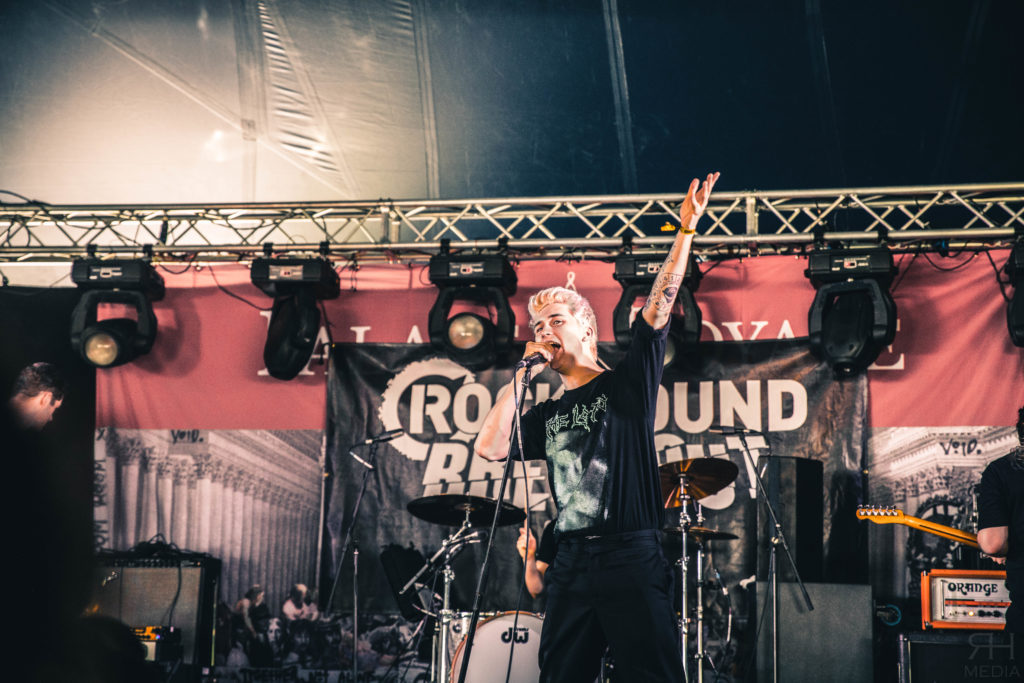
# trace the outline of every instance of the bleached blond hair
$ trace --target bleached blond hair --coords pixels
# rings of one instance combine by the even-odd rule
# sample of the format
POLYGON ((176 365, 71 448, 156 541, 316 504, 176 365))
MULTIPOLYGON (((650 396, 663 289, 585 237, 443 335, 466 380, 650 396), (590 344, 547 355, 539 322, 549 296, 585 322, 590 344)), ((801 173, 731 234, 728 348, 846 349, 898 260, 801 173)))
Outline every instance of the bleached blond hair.
POLYGON ((555 303, 566 305, 576 320, 584 327, 591 327, 593 334, 588 346, 594 358, 597 359, 597 344, 598 332, 595 314, 591 305, 587 299, 574 290, 562 287, 551 287, 540 291, 531 296, 528 302, 528 310, 530 317, 531 329, 541 309, 548 305, 555 303))

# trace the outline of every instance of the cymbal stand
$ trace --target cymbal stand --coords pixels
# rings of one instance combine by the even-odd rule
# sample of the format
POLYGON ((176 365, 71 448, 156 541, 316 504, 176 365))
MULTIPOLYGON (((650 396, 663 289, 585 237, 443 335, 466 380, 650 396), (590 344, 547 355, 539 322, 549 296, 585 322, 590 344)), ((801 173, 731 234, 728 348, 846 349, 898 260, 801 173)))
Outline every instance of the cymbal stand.
MULTIPOLYGON (((689 647, 688 624, 688 539, 692 521, 689 510, 691 498, 688 492, 687 475, 681 472, 679 478, 680 499, 682 503, 680 515, 680 521, 682 545, 681 556, 681 601, 680 620, 681 652, 686 680, 690 681, 688 647, 689 647)), ((697 541, 697 560, 696 595, 697 603, 696 616, 697 650, 695 657, 698 663, 697 680, 703 683, 702 662, 704 654, 703 635, 703 593, 702 589, 703 577, 703 567, 702 544, 697 541)), ((696 527, 702 527, 704 520, 701 504, 693 502, 696 515, 696 527)))
POLYGON ((450 599, 451 585, 454 579, 454 572, 451 568, 450 564, 455 555, 464 547, 464 541, 469 540, 460 538, 462 534, 471 528, 470 519, 470 511, 466 509, 465 518, 459 530, 442 544, 443 549, 447 546, 442 574, 443 579, 442 608, 438 625, 439 631, 437 660, 439 664, 437 671, 440 677, 438 681, 448 681, 450 677, 449 644, 448 643, 451 630, 451 624, 454 613, 450 605, 450 599))
POLYGON ((679 481, 679 488, 681 504, 680 518, 681 540, 681 556, 680 560, 681 574, 680 636, 681 657, 683 662, 684 678, 689 682, 688 649, 688 609, 687 566, 688 550, 687 546, 688 534, 691 524, 689 509, 690 496, 687 492, 686 483, 687 476, 680 472, 679 481))
MULTIPOLYGON (((694 657, 697 667, 697 683, 703 683, 703 667, 705 655, 705 648, 703 627, 704 617, 703 597, 704 573, 703 539, 698 537, 695 541, 696 549, 696 578, 695 582, 696 588, 696 651, 694 657)), ((697 513, 697 526, 702 528, 704 520, 701 504, 694 502, 697 513)))
MULTIPOLYGON (((697 501, 693 501, 695 519, 691 519, 689 508, 692 499, 688 492, 687 475, 681 472, 679 476, 679 486, 681 505, 680 521, 682 545, 681 568, 681 607, 680 616, 681 652, 686 680, 690 682, 688 619, 688 544, 691 521, 695 521, 698 528, 702 527, 705 520, 702 507, 697 501)), ((703 630, 704 614, 703 600, 704 570, 703 539, 697 538, 695 542, 696 546, 696 575, 695 579, 696 593, 695 623, 696 635, 696 651, 694 657, 696 664, 696 679, 698 683, 703 683, 703 662, 706 655, 703 630)))
POLYGON ((469 543, 478 542, 483 531, 469 532, 472 528, 470 521, 470 510, 466 510, 464 521, 456 532, 443 540, 441 546, 424 565, 405 585, 399 593, 403 595, 414 587, 422 576, 440 565, 443 583, 442 604, 438 614, 439 619, 435 623, 434 646, 432 656, 431 683, 442 683, 449 680, 448 643, 451 623, 454 612, 450 606, 451 586, 454 579, 454 572, 451 568, 451 560, 469 543))
POLYGON ((454 573, 451 568, 449 558, 446 557, 442 571, 443 589, 442 608, 439 613, 440 618, 437 622, 435 637, 436 647, 434 658, 436 663, 436 667, 432 681, 440 683, 449 679, 449 647, 448 643, 453 612, 450 607, 450 598, 451 584, 454 578, 454 573))

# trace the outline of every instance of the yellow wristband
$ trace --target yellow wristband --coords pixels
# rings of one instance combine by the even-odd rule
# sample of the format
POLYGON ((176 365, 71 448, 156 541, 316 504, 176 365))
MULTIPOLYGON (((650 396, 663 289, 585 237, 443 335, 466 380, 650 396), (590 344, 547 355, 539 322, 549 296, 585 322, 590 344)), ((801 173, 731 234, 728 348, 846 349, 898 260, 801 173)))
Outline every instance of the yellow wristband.
MULTIPOLYGON (((666 222, 661 228, 661 232, 670 232, 676 230, 676 228, 671 222, 666 222)), ((681 227, 679 231, 683 234, 696 234, 696 230, 692 228, 681 227)))

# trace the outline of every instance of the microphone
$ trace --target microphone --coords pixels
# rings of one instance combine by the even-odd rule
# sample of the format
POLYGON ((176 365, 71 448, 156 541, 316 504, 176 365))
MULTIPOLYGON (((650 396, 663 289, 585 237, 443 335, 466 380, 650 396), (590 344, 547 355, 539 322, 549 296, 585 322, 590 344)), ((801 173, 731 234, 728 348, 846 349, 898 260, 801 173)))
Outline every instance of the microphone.
POLYGON ((713 567, 716 578, 723 595, 728 597, 728 589, 721 576, 717 568, 713 567))
POLYGON ((397 429, 389 430, 381 433, 373 437, 370 437, 356 445, 370 445, 389 441, 403 434, 403 429, 399 428, 397 429))
POLYGON ((368 469, 375 470, 374 466, 356 454, 354 450, 350 450, 349 455, 368 469))
POLYGON ((762 434, 762 432, 755 430, 751 430, 739 427, 720 425, 710 425, 706 431, 713 433, 717 433, 726 435, 737 434, 762 434))
POLYGON ((539 364, 546 363, 547 360, 543 354, 539 352, 535 352, 525 357, 516 364, 515 368, 529 368, 539 364))

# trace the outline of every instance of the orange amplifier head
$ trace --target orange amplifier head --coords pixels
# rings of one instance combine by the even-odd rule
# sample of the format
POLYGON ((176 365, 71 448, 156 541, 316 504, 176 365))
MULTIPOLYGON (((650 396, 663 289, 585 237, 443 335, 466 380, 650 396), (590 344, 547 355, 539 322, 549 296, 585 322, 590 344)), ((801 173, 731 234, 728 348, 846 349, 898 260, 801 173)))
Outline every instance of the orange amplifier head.
POLYGON ((181 631, 173 627, 159 626, 144 626, 132 628, 134 635, 143 645, 146 651, 146 661, 159 662, 180 660, 182 655, 181 638, 181 631))
POLYGON ((921 616, 923 629, 977 629, 1000 630, 1005 628, 1005 613, 1010 604, 1009 595, 1005 585, 1006 572, 1001 570, 972 570, 934 569, 921 573, 921 616))

